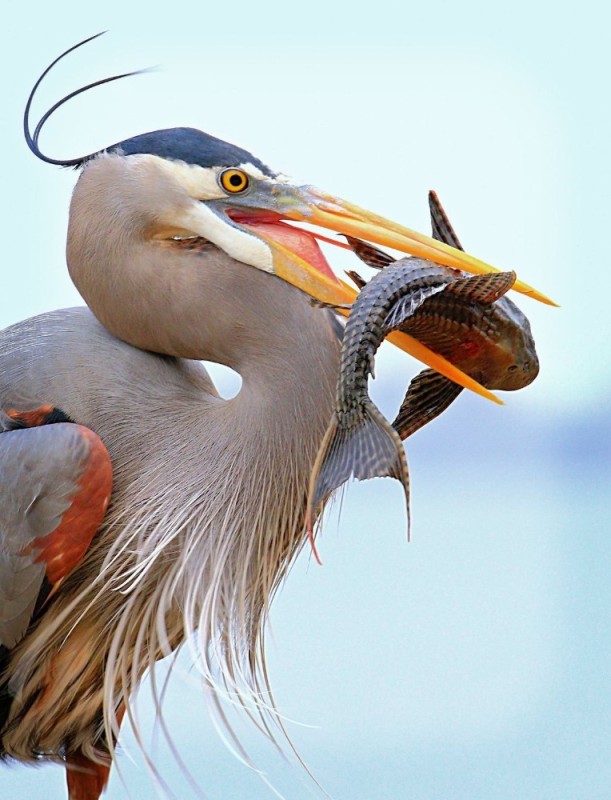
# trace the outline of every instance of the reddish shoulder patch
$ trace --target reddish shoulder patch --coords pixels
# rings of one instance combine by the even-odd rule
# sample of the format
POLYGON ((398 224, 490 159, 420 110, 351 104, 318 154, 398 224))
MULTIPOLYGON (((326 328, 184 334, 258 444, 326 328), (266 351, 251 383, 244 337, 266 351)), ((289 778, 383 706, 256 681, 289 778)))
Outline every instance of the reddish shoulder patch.
POLYGON ((64 578, 76 567, 83 557, 104 518, 110 499, 112 488, 112 467, 109 454, 101 439, 91 430, 83 426, 75 425, 79 433, 86 441, 88 448, 88 457, 85 469, 77 483, 78 488, 72 499, 71 504, 64 514, 59 525, 51 534, 33 540, 23 553, 35 553, 35 562, 45 561, 46 566, 46 577, 52 585, 64 578))
POLYGON ((7 410, 6 413, 11 419, 25 427, 35 427, 47 424, 56 410, 54 406, 47 404, 36 409, 28 411, 22 411, 12 408, 7 410))

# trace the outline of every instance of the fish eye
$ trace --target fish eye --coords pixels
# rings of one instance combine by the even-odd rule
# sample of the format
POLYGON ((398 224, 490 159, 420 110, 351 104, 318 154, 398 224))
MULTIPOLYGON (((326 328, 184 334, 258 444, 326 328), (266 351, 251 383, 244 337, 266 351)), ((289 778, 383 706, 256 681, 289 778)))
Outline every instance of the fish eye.
POLYGON ((243 192, 249 187, 249 177, 243 170, 232 168, 220 172, 219 179, 220 186, 227 192, 234 194, 243 192))
POLYGON ((512 365, 508 366, 507 371, 510 373, 515 373, 518 369, 518 365, 514 364, 510 364, 512 365))

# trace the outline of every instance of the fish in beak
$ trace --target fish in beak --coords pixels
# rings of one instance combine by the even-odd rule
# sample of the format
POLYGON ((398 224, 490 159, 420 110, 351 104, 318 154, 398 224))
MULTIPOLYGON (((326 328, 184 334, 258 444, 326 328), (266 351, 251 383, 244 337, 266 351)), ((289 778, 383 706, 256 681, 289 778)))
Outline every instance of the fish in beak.
MULTIPOLYGON (((296 186, 284 183, 276 183, 266 187, 263 197, 259 190, 245 202, 226 209, 227 216, 244 230, 255 235, 267 244, 272 254, 272 272, 322 303, 337 306, 340 313, 354 301, 357 291, 335 276, 319 246, 317 239, 344 248, 350 246, 314 231, 296 227, 292 222, 302 222, 392 248, 401 252, 473 274, 485 274, 501 271, 460 250, 308 186, 296 186)), ((451 380, 497 403, 503 404, 495 395, 441 356, 405 333, 395 332, 389 338, 395 345, 451 380)), ((520 280, 516 280, 513 289, 549 305, 557 305, 542 293, 520 280)))
MULTIPOLYGON (((350 245, 361 260, 380 271, 367 283, 353 272, 354 279, 361 290, 352 308, 344 333, 334 412, 312 468, 306 512, 306 528, 315 558, 320 562, 314 540, 314 523, 320 516, 328 498, 350 478, 393 477, 401 482, 405 494, 409 532, 409 508, 410 484, 407 462, 401 441, 444 411, 460 393, 461 387, 433 370, 424 370, 411 383, 398 415, 391 426, 369 396, 368 380, 374 373, 375 355, 384 338, 392 331, 409 331, 486 385, 505 390, 514 390, 528 385, 536 378, 539 368, 535 345, 527 318, 505 296, 516 280, 515 271, 471 275, 418 258, 397 259, 353 237, 349 237, 350 245)), ((429 200, 434 235, 457 248, 462 248, 435 193, 430 193, 429 200)))

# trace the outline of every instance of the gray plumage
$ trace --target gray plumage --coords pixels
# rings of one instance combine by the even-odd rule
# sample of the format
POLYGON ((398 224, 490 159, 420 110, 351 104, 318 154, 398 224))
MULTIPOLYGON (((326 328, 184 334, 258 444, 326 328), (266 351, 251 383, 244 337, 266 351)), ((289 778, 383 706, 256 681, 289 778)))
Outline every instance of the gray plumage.
MULTIPOLYGON (((339 348, 333 329, 297 290, 280 281, 272 299, 268 292, 269 276, 235 263, 219 253, 217 269, 206 266, 216 287, 240 270, 247 289, 242 293, 248 329, 236 341, 236 358, 245 358, 245 349, 268 369, 243 372, 242 392, 230 401, 219 397, 205 369, 196 362, 144 352, 112 337, 85 308, 59 311, 17 324, 0 335, 0 404, 6 407, 33 407, 48 401, 100 435, 111 454, 115 477, 112 506, 94 546, 66 583, 40 626, 13 651, 9 672, 15 696, 10 718, 16 726, 2 737, 6 752, 27 761, 38 751, 59 759, 67 736, 94 759, 105 705, 111 717, 119 699, 126 700, 145 669, 198 629, 209 681, 230 684, 240 693, 257 690, 263 680, 259 655, 243 664, 245 641, 254 655, 262 649, 261 628, 270 598, 301 544, 307 479, 330 410, 339 348), (53 658, 59 644, 73 627, 87 633, 87 650, 101 648, 112 655, 113 668, 93 659, 84 687, 77 684, 55 697, 54 708, 31 709, 33 699, 40 693, 43 668, 53 658), (145 660, 133 664, 135 642, 145 623, 149 628, 150 649, 145 660), (247 314, 258 303, 266 305, 266 318, 257 325, 247 314), (243 467, 253 450, 259 454, 257 471, 243 467), (316 395, 303 391, 304 374, 317 386, 316 395), (278 362, 277 352, 291 347, 291 358, 278 362), (137 598, 147 596, 145 620, 137 598), (209 648, 210 641, 223 642, 222 651, 209 648), (127 686, 120 674, 128 668, 131 674, 127 686), (27 740, 21 736, 29 716, 27 740), (32 728, 42 733, 32 740, 32 728)), ((205 321, 206 299, 201 297, 201 313, 205 321)))
POLYGON ((34 561, 36 553, 24 552, 35 539, 49 535, 57 528, 77 489, 77 482, 86 468, 87 447, 74 425, 61 424, 44 427, 3 432, 0 438, 0 644, 12 649, 22 638, 29 624, 40 591, 46 564, 34 561))

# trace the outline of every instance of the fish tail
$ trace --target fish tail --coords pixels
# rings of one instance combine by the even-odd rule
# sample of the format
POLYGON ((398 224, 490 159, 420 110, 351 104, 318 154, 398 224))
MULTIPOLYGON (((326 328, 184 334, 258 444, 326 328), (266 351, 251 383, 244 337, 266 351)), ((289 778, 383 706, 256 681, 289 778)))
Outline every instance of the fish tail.
POLYGON ((406 500, 409 538, 410 520, 409 497, 409 475, 406 457, 399 435, 371 401, 367 400, 363 406, 357 424, 342 425, 338 415, 334 415, 321 444, 311 474, 306 519, 307 532, 316 558, 320 563, 313 539, 313 527, 326 501, 334 490, 351 478, 362 480, 375 477, 392 477, 402 482, 406 500))

